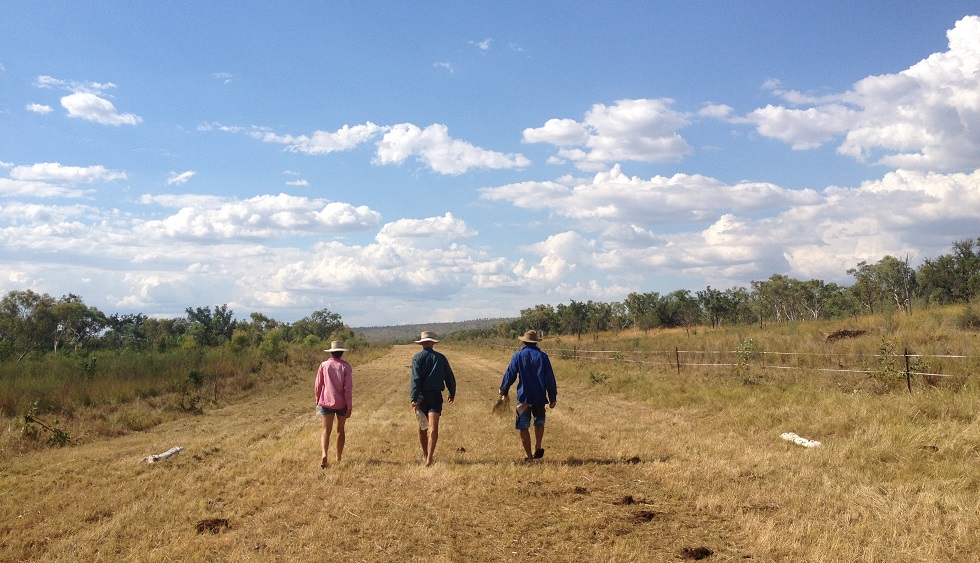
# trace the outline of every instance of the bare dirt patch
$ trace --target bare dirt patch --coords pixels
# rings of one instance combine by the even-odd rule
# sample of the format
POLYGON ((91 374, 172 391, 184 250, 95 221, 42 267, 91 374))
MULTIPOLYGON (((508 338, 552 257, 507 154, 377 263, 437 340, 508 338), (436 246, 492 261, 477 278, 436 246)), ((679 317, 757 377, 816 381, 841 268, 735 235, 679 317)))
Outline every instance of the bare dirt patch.
POLYGON ((230 523, 227 519, 221 518, 211 518, 198 521, 195 527, 198 534, 208 533, 217 534, 230 529, 231 528, 230 523))
POLYGON ((702 560, 709 557, 714 553, 711 549, 701 546, 699 547, 684 547, 681 551, 680 555, 683 559, 696 560, 702 560))

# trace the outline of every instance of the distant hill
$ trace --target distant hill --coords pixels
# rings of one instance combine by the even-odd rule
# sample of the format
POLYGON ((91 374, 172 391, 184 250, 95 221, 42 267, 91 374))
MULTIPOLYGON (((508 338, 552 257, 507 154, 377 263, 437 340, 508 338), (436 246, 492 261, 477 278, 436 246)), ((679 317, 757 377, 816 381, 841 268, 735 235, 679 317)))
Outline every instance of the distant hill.
POLYGON ((417 340, 422 331, 435 331, 438 337, 442 338, 449 334, 462 330, 489 328, 493 328, 502 323, 512 321, 516 318, 487 318, 455 322, 433 323, 372 327, 352 327, 355 333, 373 341, 394 341, 417 340))

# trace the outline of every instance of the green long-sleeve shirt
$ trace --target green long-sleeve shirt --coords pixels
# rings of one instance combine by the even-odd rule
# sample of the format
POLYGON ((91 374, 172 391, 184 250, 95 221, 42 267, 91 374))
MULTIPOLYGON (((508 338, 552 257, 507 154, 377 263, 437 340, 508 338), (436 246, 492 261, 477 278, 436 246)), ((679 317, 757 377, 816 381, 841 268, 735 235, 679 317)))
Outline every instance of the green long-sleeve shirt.
POLYGON ((455 396, 456 388, 456 382, 454 374, 447 359, 444 355, 429 348, 425 348, 413 356, 412 365, 410 398, 412 402, 418 402, 423 392, 440 392, 444 389, 448 390, 450 399, 455 396))

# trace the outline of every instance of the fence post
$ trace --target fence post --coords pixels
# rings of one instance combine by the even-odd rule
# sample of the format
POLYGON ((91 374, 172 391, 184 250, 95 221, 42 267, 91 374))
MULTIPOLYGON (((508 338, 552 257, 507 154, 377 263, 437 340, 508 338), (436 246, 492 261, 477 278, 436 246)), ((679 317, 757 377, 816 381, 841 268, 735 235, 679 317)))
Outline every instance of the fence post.
POLYGON ((907 382, 907 386, 909 393, 912 393, 911 382, 910 362, 909 357, 909 351, 907 347, 905 347, 905 351, 904 355, 905 361, 905 370, 907 382))
POLYGON ((681 369, 681 365, 679 359, 679 352, 677 347, 675 347, 675 358, 676 366, 678 374, 680 374, 681 369))

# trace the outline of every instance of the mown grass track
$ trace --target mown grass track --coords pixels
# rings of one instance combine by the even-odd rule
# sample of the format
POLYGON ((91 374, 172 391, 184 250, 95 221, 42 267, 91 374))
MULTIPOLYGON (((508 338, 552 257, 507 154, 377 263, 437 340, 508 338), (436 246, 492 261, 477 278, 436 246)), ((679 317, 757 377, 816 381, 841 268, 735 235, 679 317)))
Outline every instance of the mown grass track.
POLYGON ((748 401, 739 389, 725 386, 699 402, 693 394, 665 409, 670 398, 651 402, 562 375, 566 364, 558 360, 559 406, 548 412, 545 459, 529 465, 518 463, 522 454, 511 416, 493 416, 490 411, 509 353, 444 348, 460 381, 456 405, 446 405, 434 467, 420 466, 415 422, 408 407, 408 363, 417 346, 396 346, 385 357, 355 367, 355 410, 348 424, 345 460, 323 471, 319 466, 319 421, 312 410, 312 368, 307 379, 282 392, 162 425, 143 433, 11 458, 0 471, 0 556, 5 560, 70 561, 499 561, 534 555, 550 561, 677 561, 711 552, 710 561, 843 560, 932 560, 970 553, 969 532, 979 521, 968 500, 944 494, 944 483, 888 474, 889 464, 853 476, 862 440, 810 451, 784 444, 774 433, 784 422, 798 420, 790 411, 748 401), (907 533, 906 517, 946 515, 920 529, 930 537, 907 533), (186 451, 154 465, 141 462, 144 456, 182 445, 186 451), (772 411, 750 419, 733 416, 742 408, 772 411))

